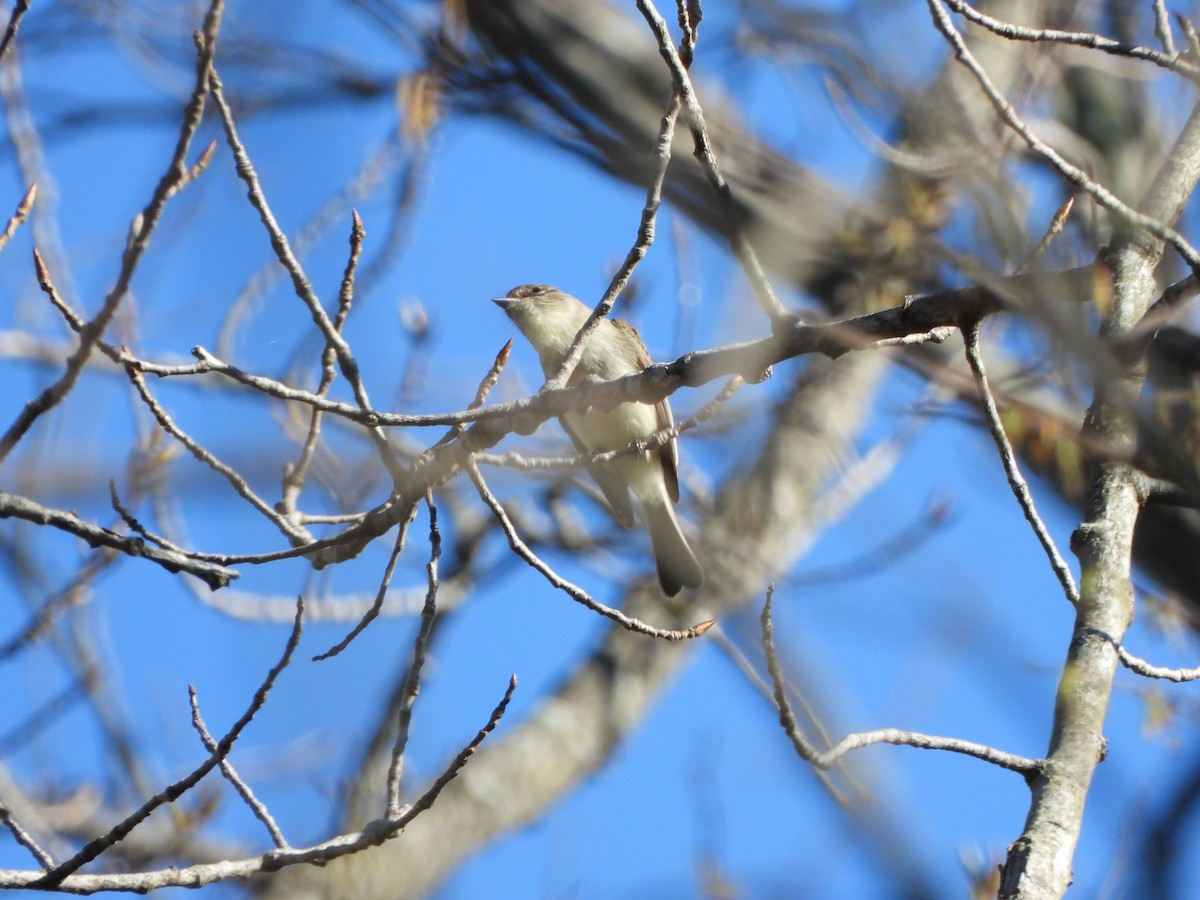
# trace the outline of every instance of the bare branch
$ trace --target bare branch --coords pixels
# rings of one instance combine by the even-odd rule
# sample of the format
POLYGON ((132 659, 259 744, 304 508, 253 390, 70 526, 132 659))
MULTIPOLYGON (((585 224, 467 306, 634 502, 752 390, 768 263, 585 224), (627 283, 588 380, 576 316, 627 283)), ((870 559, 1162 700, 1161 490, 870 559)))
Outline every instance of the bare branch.
POLYGON ((1117 650, 1119 658, 1122 664, 1131 671, 1148 678, 1168 680, 1177 683, 1185 683, 1200 679, 1200 667, 1188 668, 1171 668, 1156 666, 1129 653, 1124 647, 1118 646, 1117 650))
MULTIPOLYGON (((281 502, 290 519, 294 517, 295 505, 304 484, 320 436, 322 412, 314 407, 311 414, 307 435, 296 463, 286 468, 281 502)), ((333 327, 340 335, 353 301, 355 276, 366 233, 357 211, 353 211, 350 238, 350 251, 339 295, 338 309, 333 321, 333 327)), ((318 397, 326 397, 335 377, 336 348, 327 341, 321 357, 321 378, 316 393, 318 397)))
POLYGON ((585 607, 617 623, 627 630, 670 641, 678 641, 694 638, 703 634, 714 624, 715 620, 707 620, 682 631, 657 628, 596 601, 580 588, 562 578, 538 557, 521 539, 503 507, 487 486, 473 460, 468 460, 466 469, 480 496, 496 518, 505 534, 513 551, 547 579, 551 584, 585 607))
MULTIPOLYGON (((305 305, 328 346, 333 347, 342 373, 351 387, 361 409, 370 410, 372 406, 356 360, 350 347, 326 312, 270 207, 252 162, 240 138, 218 72, 213 67, 208 74, 208 86, 223 123, 227 141, 235 158, 237 173, 247 186, 249 200, 259 215, 276 256, 290 275, 296 293, 305 305)), ((382 462, 396 480, 401 477, 399 465, 385 435, 378 427, 368 426, 368 433, 375 444, 382 462)))
POLYGON ((668 66, 677 89, 682 96, 688 115, 688 121, 695 145, 695 155, 702 165, 710 183, 717 195, 730 233, 731 247, 747 275, 761 304, 771 320, 773 331, 786 326, 792 318, 775 292, 748 237, 739 225, 734 209, 732 191, 722 175, 709 138, 703 112, 684 62, 672 44, 666 24, 651 0, 637 0, 637 5, 655 35, 660 53, 668 66))
POLYGON ((101 309, 80 331, 80 345, 70 358, 62 375, 27 404, 0 439, 0 464, 4 461, 37 419, 60 402, 75 385, 97 343, 107 328, 128 291, 134 273, 146 249, 168 199, 189 176, 185 161, 191 142, 203 116, 209 75, 223 8, 223 0, 212 0, 201 32, 197 32, 198 58, 195 83, 172 159, 145 209, 135 218, 116 283, 107 296, 101 309))
MULTIPOLYGON (((663 447, 686 431, 693 429, 712 417, 746 382, 741 376, 735 375, 722 388, 716 397, 694 415, 671 426, 660 430, 645 440, 634 441, 625 447, 610 451, 598 451, 579 456, 577 461, 568 461, 568 467, 594 462, 610 462, 619 458, 663 447)), ((537 465, 529 468, 538 468, 550 466, 537 465)))
MULTIPOLYGON (((481 408, 486 399, 498 381, 501 374, 509 359, 513 342, 511 337, 499 351, 492 364, 477 388, 476 394, 468 408, 468 412, 481 408)), ((436 449, 447 444, 460 437, 466 431, 466 422, 458 422, 430 448, 422 456, 422 460, 428 460, 436 449)))
POLYGON ((1045 253, 1054 239, 1061 233, 1074 206, 1075 197, 1070 197, 1061 205, 1052 218, 1042 238, 1026 260, 1014 271, 1014 275, 1019 275, 1030 269, 1045 253))
MULTIPOLYGON (((277 677, 289 663, 300 638, 303 613, 303 598, 298 596, 295 619, 292 630, 281 657, 255 693, 247 709, 210 753, 209 758, 185 777, 175 782, 147 801, 136 811, 105 834, 91 841, 72 858, 54 867, 30 886, 46 889, 59 887, 66 878, 120 841, 155 810, 166 803, 173 802, 192 788, 227 756, 240 734, 262 707, 277 677)), ((189 688, 189 694, 194 693, 194 688, 189 688)))
MULTIPOLYGON (((94 346, 108 359, 120 366, 133 366, 136 370, 161 376, 178 376, 202 374, 210 370, 201 363, 189 365, 162 365, 139 359, 122 347, 118 347, 100 338, 94 346)), ((33 251, 36 276, 40 288, 71 329, 81 335, 87 323, 62 296, 53 280, 48 266, 36 246, 33 251)))
MULTIPOLYGON (((518 684, 514 674, 502 699, 492 712, 487 723, 458 754, 418 800, 396 818, 376 821, 360 832, 340 835, 317 845, 303 848, 280 848, 257 857, 129 874, 67 875, 51 885, 65 892, 86 893, 117 890, 145 893, 164 887, 200 887, 220 880, 243 879, 299 864, 324 863, 380 845, 398 834, 419 815, 431 807, 445 787, 458 775, 503 716, 518 684)), ((45 889, 47 876, 37 871, 0 870, 0 888, 32 887, 45 889)))
POLYGON ((1102 206, 1129 224, 1171 244, 1193 270, 1200 270, 1200 254, 1182 235, 1163 220, 1142 213, 1127 204, 1077 166, 1066 160, 1059 152, 1043 141, 1033 132, 1003 95, 971 51, 938 0, 926 0, 935 25, 954 49, 957 58, 975 78, 1001 120, 1024 140, 1029 148, 1048 163, 1066 180, 1091 196, 1102 206))
MULTIPOLYGON (((1025 292, 1050 300, 1082 297, 1091 289, 1094 267, 1086 266, 1055 273, 1030 273, 907 299, 902 305, 829 323, 809 324, 795 320, 775 336, 688 353, 671 362, 654 364, 640 373, 609 382, 589 381, 574 387, 554 389, 545 387, 534 397, 447 413, 425 414, 396 414, 361 408, 323 398, 263 376, 249 374, 216 358, 201 346, 192 350, 205 370, 222 374, 272 397, 303 403, 365 425, 432 427, 512 418, 530 432, 543 420, 595 406, 606 409, 625 402, 655 403, 682 387, 698 387, 719 378, 738 375, 753 383, 761 381, 766 371, 780 362, 817 352, 834 359, 850 352, 875 349, 897 339, 934 340, 949 328, 958 328, 1005 309, 1011 297, 1020 297, 1025 292)), ((139 369, 157 374, 153 369, 133 363, 139 369)))
POLYGON ((184 446, 195 459, 224 477, 239 495, 276 527, 295 545, 311 542, 311 537, 305 530, 294 525, 256 494, 242 475, 231 466, 223 462, 183 431, 150 393, 140 372, 133 365, 126 365, 126 372, 141 398, 161 427, 184 446))
POLYGON ((880 743, 924 749, 948 751, 968 756, 1030 778, 1037 775, 1043 768, 1043 761, 1024 757, 998 750, 993 747, 959 739, 929 735, 892 728, 887 728, 847 735, 832 748, 810 762, 818 768, 827 768, 847 752, 880 743))
MULTIPOLYGON (((52 624, 59 615, 69 609, 83 605, 89 598, 87 586, 104 568, 112 564, 119 554, 112 548, 106 548, 102 552, 90 554, 66 586, 49 596, 24 627, 8 641, 0 645, 0 662, 11 657, 24 647, 50 632, 52 624)), ((4 745, 0 739, 0 749, 4 745)))
POLYGON ((7 756, 18 748, 29 745, 76 704, 87 696, 87 684, 98 680, 97 673, 86 661, 83 666, 84 672, 81 676, 31 711, 22 719, 12 724, 5 733, 0 734, 0 755, 7 756))
POLYGON ((654 152, 654 169, 649 183, 634 243, 610 283, 603 296, 575 337, 554 377, 547 382, 546 389, 560 388, 566 384, 582 356, 585 344, 601 320, 611 312, 617 298, 625 288, 635 268, 645 256, 654 241, 657 214, 661 201, 662 191, 671 156, 671 150, 676 121, 682 106, 681 92, 676 88, 661 119, 654 152))
POLYGON ((16 820, 11 811, 0 802, 0 823, 10 832, 17 843, 26 848, 43 869, 51 869, 54 865, 53 858, 44 850, 40 846, 32 835, 16 820))
MULTIPOLYGON (((34 204, 37 194, 37 184, 33 183, 29 188, 18 205, 13 215, 8 221, 4 230, 0 234, 0 250, 5 246, 15 233, 17 229, 27 218, 34 204)), ((0 56, 4 55, 3 50, 0 46, 0 56)))
MULTIPOLYGON (((726 653, 742 675, 768 703, 777 708, 773 687, 766 683, 755 666, 746 656, 741 649, 725 632, 719 624, 710 631, 711 637, 726 653)), ((850 799, 835 783, 827 770, 815 769, 815 775, 823 787, 840 806, 848 806, 850 799)), ((816 731, 821 741, 827 745, 831 742, 825 727, 809 704, 801 697, 798 701, 802 710, 816 731)), ((854 780, 849 772, 843 765, 841 774, 849 779, 854 780)), ((855 784, 856 789, 861 796, 861 787, 855 784)))
MULTIPOLYGON (((249 786, 238 774, 226 756, 220 758, 220 766, 222 773, 256 817, 263 823, 276 847, 286 849, 290 847, 273 817, 263 803, 258 799, 249 786)), ((189 688, 189 700, 192 710, 192 721, 206 749, 211 754, 219 754, 218 742, 211 736, 201 715, 195 690, 189 688)))
MULTIPOLYGON (((1049 29, 1028 28, 1000 20, 982 13, 961 0, 945 0, 948 6, 969 20, 1007 39, 1028 42, 1063 43, 1100 51, 1108 54, 1146 61, 1194 80, 1200 77, 1200 67, 1175 56, 1172 49, 1164 53, 1148 48, 1126 44, 1097 34, 1084 32, 1071 32, 1049 29)), ((1156 19, 1156 33, 1162 41, 1163 34, 1159 32, 1160 24, 1156 19)), ((1155 0, 1156 13, 1160 8, 1160 0, 1155 0)), ((1169 42, 1169 27, 1164 31, 1169 42)))
MULTIPOLYGON (((385 138, 377 148, 365 158, 358 171, 337 194, 326 201, 296 230, 290 240, 293 253, 301 261, 326 237, 327 233, 344 220, 348 213, 353 217, 355 205, 370 197, 397 164, 399 143, 398 136, 393 134, 385 138)), ((248 318, 274 285, 282 278, 290 276, 287 269, 280 266, 277 258, 271 258, 250 275, 224 315, 215 342, 219 355, 230 356, 235 338, 245 332, 248 318)))
POLYGON ((1181 13, 1176 13, 1176 20, 1183 31, 1193 54, 1200 54, 1200 36, 1198 36, 1195 28, 1190 19, 1181 13))
POLYGON ((0 518, 18 518, 39 525, 47 525, 80 537, 92 547, 110 547, 129 556, 148 559, 172 573, 185 572, 199 577, 214 590, 222 587, 239 574, 235 571, 187 556, 149 546, 141 538, 118 534, 107 529, 85 522, 73 513, 44 506, 20 496, 0 492, 0 518))
POLYGON ((350 632, 342 640, 325 652, 313 657, 313 661, 324 661, 342 652, 380 613, 389 588, 396 564, 405 544, 408 528, 415 517, 416 509, 415 505, 410 508, 410 514, 402 521, 390 556, 373 603, 350 632))
POLYGON ((1177 52, 1174 43, 1169 16, 1165 4, 1164 0, 1153 0, 1153 9, 1155 20, 1155 34, 1162 45, 1165 54, 1169 57, 1175 57, 1177 52))
POLYGON ((988 746, 958 739, 935 736, 889 728, 847 735, 827 751, 821 752, 803 734, 787 696, 785 679, 778 661, 773 639, 773 626, 770 614, 773 598, 774 584, 768 586, 767 597, 760 620, 768 670, 774 686, 774 695, 781 725, 800 758, 819 769, 827 770, 848 752, 875 744, 882 743, 953 752, 969 756, 1021 774, 1028 779, 1041 770, 1043 762, 1000 751, 988 746))
POLYGON ((431 496, 427 494, 426 503, 430 516, 430 557, 427 567, 428 588, 411 659, 401 692, 401 699, 398 717, 397 732, 387 778, 386 818, 394 818, 401 814, 400 791, 413 708, 420 689, 420 680, 436 618, 439 581, 438 567, 441 551, 441 538, 437 522, 437 512, 431 496))
POLYGON ((0 40, 0 59, 3 59, 16 35, 21 21, 30 6, 30 0, 15 0, 14 7, 3 36, 0 40))
POLYGON ((1005 432, 987 377, 979 346, 979 326, 975 325, 963 332, 965 355, 975 381, 990 433, 997 447, 1011 489, 1043 549, 1068 600, 1075 605, 1079 600, 1079 592, 1069 567, 1059 552, 1036 508, 1027 483, 1022 475, 1012 446, 1005 432))

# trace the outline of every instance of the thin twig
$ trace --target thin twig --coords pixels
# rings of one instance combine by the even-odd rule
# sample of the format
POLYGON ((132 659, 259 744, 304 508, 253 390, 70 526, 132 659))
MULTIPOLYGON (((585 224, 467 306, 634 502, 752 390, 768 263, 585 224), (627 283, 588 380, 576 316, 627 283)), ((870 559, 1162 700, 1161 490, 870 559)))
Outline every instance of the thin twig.
POLYGON ((1153 0, 1153 8, 1155 20, 1155 33, 1168 57, 1175 57, 1177 52, 1174 43, 1170 20, 1164 0, 1153 0))
POLYGON ((988 746, 958 739, 935 736, 889 728, 847 735, 826 752, 819 752, 803 734, 787 697, 785 680, 776 655, 770 614, 773 597, 773 584, 768 587, 767 597, 761 617, 762 635, 768 670, 774 685, 774 695, 781 725, 801 759, 822 770, 828 769, 844 755, 850 751, 881 743, 960 753, 1030 777, 1041 769, 1042 762, 1008 753, 988 746))
MULTIPOLYGON (((305 482, 308 470, 315 453, 321 430, 322 410, 313 408, 311 412, 307 434, 297 461, 286 469, 281 501, 288 516, 293 517, 296 502, 305 482)), ((340 334, 350 310, 354 295, 355 275, 366 234, 359 214, 352 210, 352 226, 349 240, 350 250, 339 294, 338 309, 333 322, 334 329, 340 334)), ((326 397, 336 375, 336 349, 327 340, 321 358, 321 378, 315 395, 321 397, 326 397)))
MULTIPOLYGON (((710 631, 711 637, 725 652, 743 676, 769 704, 775 705, 773 687, 767 684, 753 664, 742 651, 740 647, 718 625, 710 631)), ((828 771, 818 769, 815 774, 822 785, 839 805, 845 807, 849 805, 849 798, 834 782, 828 771)), ((821 738, 826 744, 830 743, 827 730, 803 697, 798 697, 801 708, 821 738)), ((841 774, 853 783, 853 774, 844 766, 841 774)), ((861 785, 854 784, 856 790, 861 796, 861 785)))
POLYGON ((73 513, 44 506, 24 497, 0 492, 0 518, 17 518, 40 525, 54 527, 83 539, 92 547, 110 547, 128 556, 145 558, 173 573, 182 571, 199 577, 214 590, 224 586, 238 576, 237 572, 192 556, 158 549, 147 545, 141 538, 119 534, 84 521, 73 513))
POLYGON ((420 679, 436 618, 439 583, 439 562, 441 551, 441 538, 437 520, 437 512, 431 495, 426 495, 426 502, 430 517, 430 557, 427 566, 427 592, 409 666, 401 693, 396 736, 387 777, 386 818, 394 818, 401 813, 400 791, 413 708, 420 689, 420 679))
POLYGON ((578 332, 553 378, 547 381, 545 388, 552 390, 566 385, 582 355, 589 336, 599 327, 599 321, 611 312, 618 296, 625 288, 639 262, 644 258, 654 241, 657 213, 661 203, 662 190, 670 160, 675 125, 682 106, 681 92, 676 88, 661 119, 654 152, 655 167, 646 190, 645 200, 634 242, 601 299, 578 332))
MULTIPOLYGON (((353 630, 337 645, 325 653, 314 657, 314 661, 324 660, 339 653, 380 614, 395 564, 402 549, 406 532, 416 513, 416 504, 411 504, 407 517, 401 522, 399 535, 374 602, 353 630)), ((509 357, 512 344, 511 338, 499 352, 491 367, 480 383, 469 409, 474 409, 481 406, 498 380, 501 372, 509 357)), ((461 423, 454 426, 432 447, 426 452, 425 456, 432 454, 434 449, 460 436, 467 426, 461 423)))
POLYGON ((713 416, 746 382, 741 376, 734 376, 722 388, 716 397, 699 410, 696 414, 669 427, 661 429, 644 440, 639 439, 624 447, 609 451, 596 451, 581 456, 580 461, 584 463, 611 462, 617 459, 659 449, 677 438, 684 432, 695 428, 713 416))
POLYGON ((811 762, 819 768, 826 768, 850 751, 880 743, 921 749, 938 750, 962 754, 1022 775, 1028 778, 1041 770, 1043 766, 1042 761, 1025 757, 999 750, 993 747, 959 739, 931 735, 891 728, 886 728, 847 735, 828 751, 811 762))
POLYGON ((966 359, 973 375, 991 435, 996 445, 1012 491, 1044 551, 1069 601, 1073 604, 1079 603, 1079 592, 1069 568, 1056 546, 1037 510, 1027 484, 1020 471, 1014 451, 1004 429, 987 377, 979 346, 979 327, 977 323, 963 332, 966 359))
POLYGON ((0 756, 7 757, 19 748, 34 745, 38 737, 70 710, 80 700, 89 699, 87 685, 98 680, 98 674, 89 668, 85 668, 85 674, 65 686, 61 690, 32 710, 22 719, 12 723, 6 732, 0 734, 0 756))
MULTIPOLYGON (((497 382, 510 357, 513 340, 510 338, 499 351, 488 371, 478 386, 474 397, 467 409, 471 411, 481 408, 497 382)), ((466 431, 467 422, 457 422, 438 441, 423 454, 422 459, 428 459, 437 447, 443 446, 460 437, 466 431)))
POLYGON ((1200 678, 1200 667, 1188 668, 1171 668, 1156 666, 1131 654, 1122 647, 1117 647, 1118 656, 1122 664, 1132 672, 1150 678, 1167 680, 1178 683, 1194 681, 1200 678))
MULTIPOLYGON (((313 320, 328 345, 334 348, 340 370, 350 386, 361 409, 370 410, 372 405, 351 348, 330 319, 273 213, 267 200, 257 173, 240 137, 218 73, 214 68, 209 71, 208 82, 210 91, 223 123, 227 141, 235 158, 237 175, 247 184, 249 201, 258 213, 276 256, 291 278, 295 292, 308 309, 313 320)), ((368 426, 367 432, 375 444, 381 460, 396 481, 401 481, 403 473, 385 434, 376 426, 368 426)))
MULTIPOLYGON (((33 114, 23 80, 22 63, 11 45, 0 67, 0 96, 6 128, 5 138, 11 146, 11 157, 18 171, 18 179, 25 184, 39 183, 39 198, 31 217, 32 240, 66 273, 67 293, 77 295, 67 270, 68 255, 64 249, 58 215, 60 200, 58 186, 50 170, 44 139, 39 129, 39 118, 33 114)), ((63 366, 71 353, 73 347, 54 362, 55 368, 63 366)))
MULTIPOLYGON (((293 605, 292 598, 280 594, 260 593, 227 589, 215 594, 205 592, 197 586, 191 592, 199 602, 231 618, 260 624, 290 621, 293 605)), ((327 623, 339 626, 356 623, 374 603, 376 591, 369 592, 327 593, 306 598, 306 618, 309 623, 327 623)), ((390 589, 380 615, 395 619, 414 619, 419 616, 427 591, 424 583, 417 585, 407 585, 390 589)), ((443 578, 439 593, 439 606, 444 609, 457 607, 467 599, 476 586, 471 573, 461 571, 448 578, 443 578)))
POLYGON ((28 850, 42 868, 48 870, 54 866, 53 858, 38 844, 36 840, 15 818, 12 813, 7 807, 0 803, 0 822, 12 835, 17 842, 28 850))
POLYGON ((295 545, 311 543, 311 536, 288 520, 255 493, 243 476, 232 467, 222 461, 192 438, 175 423, 172 418, 150 393, 141 374, 134 366, 126 365, 126 372, 141 398, 161 427, 184 446, 195 459, 224 477, 238 494, 274 525, 295 545))
POLYGON ((670 641, 679 641, 699 637, 715 624, 715 620, 710 619, 684 630, 660 629, 598 602, 576 585, 562 578, 537 556, 522 540, 499 500, 491 492, 474 462, 468 459, 466 469, 481 498, 493 513, 505 534, 513 551, 544 577, 554 586, 585 607, 615 622, 630 631, 670 641))
POLYGON ((760 617, 762 639, 768 672, 774 687, 774 701, 779 714, 780 724, 791 741, 799 756, 806 761, 812 762, 819 757, 820 753, 804 734, 796 717, 786 693, 786 682, 779 664, 773 638, 773 623, 771 619, 771 611, 774 593, 774 582, 768 584, 763 611, 760 617))
POLYGON ((1200 38, 1197 34, 1195 27, 1189 18, 1181 13, 1176 13, 1176 20, 1188 41, 1189 46, 1193 54, 1200 54, 1200 38))
POLYGON ((930 343, 941 344, 958 330, 956 326, 939 326, 927 332, 912 334, 891 338, 887 338, 874 342, 869 346, 880 349, 897 346, 910 346, 930 343))
MULTIPOLYGON (((33 183, 29 188, 18 205, 13 215, 8 221, 4 230, 0 235, 0 250, 5 246, 15 233, 18 227, 25 222, 34 204, 37 194, 37 184, 33 183)), ((2 56, 2 50, 0 50, 0 56, 2 56)))
POLYGON ((894 146, 877 135, 854 107, 842 86, 831 75, 823 76, 823 84, 841 120, 866 148, 884 161, 895 167, 923 175, 942 177, 976 163, 978 159, 978 152, 974 149, 936 155, 924 152, 915 152, 894 146))
POLYGON ((695 156, 702 166, 721 205, 730 234, 731 247, 747 275, 761 304, 771 320, 773 331, 782 328, 793 319, 775 292, 744 229, 740 225, 731 189, 721 173, 708 133, 703 112, 683 59, 673 46, 667 26, 651 0, 637 0, 637 5, 655 35, 660 53, 666 63, 687 110, 687 119, 695 146, 695 156))
MULTIPOLYGON (((945 503, 933 501, 930 507, 919 512, 913 519, 902 522, 889 523, 887 535, 881 540, 860 548, 850 559, 834 562, 821 567, 806 569, 789 574, 786 583, 791 587, 803 586, 808 588, 831 583, 842 583, 864 578, 893 567, 901 560, 925 547, 929 539, 945 524, 947 513, 945 503)), ((854 493, 855 498, 863 493, 861 489, 854 493)), ((873 487, 874 478, 867 482, 873 487)), ((873 455, 880 448, 874 448, 873 455)))
POLYGON ((146 249, 167 201, 189 174, 185 161, 193 138, 203 116, 208 80, 223 8, 222 0, 212 0, 201 32, 197 32, 198 56, 195 85, 184 114, 183 123, 172 159, 145 209, 135 218, 130 240, 125 249, 116 283, 106 297, 101 309, 81 330, 79 346, 69 359, 62 375, 26 405, 0 439, 0 464, 4 461, 37 419, 59 403, 76 384, 93 350, 115 315, 118 307, 128 292, 135 271, 146 249))
POLYGON ((504 453, 477 453, 472 457, 477 464, 528 471, 567 469, 582 469, 591 458, 580 455, 564 456, 529 456, 517 451, 509 451, 504 453))
POLYGON ((703 16, 702 6, 700 0, 676 0, 677 14, 677 21, 682 33, 680 44, 680 56, 685 68, 690 69, 694 56, 694 51, 698 37, 698 29, 703 16))
MULTIPOLYGON (((167 551, 184 555, 189 555, 191 551, 170 541, 166 538, 150 531, 138 520, 122 501, 118 494, 115 479, 110 479, 109 483, 110 495, 110 504, 126 525, 134 532, 153 544, 167 551)), ((292 604, 289 597, 289 619, 291 616, 291 610, 292 604)))
MULTIPOLYGON (((130 874, 68 875, 55 885, 63 890, 82 893, 118 890, 146 893, 164 887, 201 887, 220 880, 243 879, 300 864, 324 863, 378 846, 396 836, 416 818, 431 807, 445 787, 457 776, 504 715, 517 685, 515 674, 510 680, 503 698, 493 711, 487 723, 456 756, 419 799, 397 818, 375 821, 359 832, 340 835, 311 847, 279 849, 254 857, 130 874)), ((42 886, 43 873, 0 869, 0 888, 42 886)))
MULTIPOLYGON (((202 363, 183 365, 161 365, 142 360, 128 352, 125 348, 118 347, 101 338, 96 341, 95 347, 115 364, 123 366, 132 366, 140 371, 161 376, 186 376, 206 373, 211 370, 202 363)), ((33 253, 36 275, 40 288, 71 329, 79 335, 87 323, 61 295, 53 280, 47 264, 39 250, 35 246, 33 253)))
POLYGON ((412 142, 400 141, 406 156, 404 165, 393 181, 392 200, 390 206, 391 216, 385 233, 376 252, 364 270, 361 280, 363 292, 372 295, 398 261, 410 237, 414 231, 415 215, 421 195, 421 189, 428 183, 432 157, 430 141, 412 142))
MULTIPOLYGON (((290 846, 270 812, 236 771, 227 757, 221 757, 220 764, 222 773, 253 813, 263 824, 276 847, 286 849, 290 846)), ((206 749, 213 755, 219 751, 217 743, 208 730, 200 712, 195 688, 189 686, 189 700, 192 711, 192 721, 206 749)))
POLYGON ((1146 61, 1194 80, 1200 76, 1200 67, 1167 53, 1163 53, 1151 48, 1131 45, 1093 33, 1064 31, 1023 27, 991 17, 975 9, 961 0, 946 0, 948 6, 968 20, 985 28, 1000 36, 1011 40, 1040 43, 1062 43, 1099 51, 1113 55, 1146 61))
POLYGON ((174 801, 191 789, 228 754, 241 733, 262 707, 277 677, 289 663, 300 638, 303 615, 303 598, 298 596, 295 619, 292 630, 280 659, 271 669, 253 697, 247 709, 217 744, 216 748, 204 762, 190 773, 145 802, 140 808, 105 834, 89 842, 72 858, 56 866, 31 886, 46 889, 58 887, 64 879, 123 839, 155 810, 166 803, 174 801))
POLYGON ((387 819, 389 830, 395 829, 392 834, 397 833, 404 825, 418 814, 431 806, 441 791, 458 773, 466 764, 490 732, 494 729, 505 712, 517 685, 517 676, 513 673, 503 698, 490 715, 488 723, 479 731, 471 742, 459 752, 447 768, 426 791, 417 802, 397 812, 395 816, 387 819))
POLYGON ((3 59, 16 35, 21 21, 30 6, 30 0, 15 0, 14 7, 3 36, 0 40, 0 59, 3 59))
POLYGON ((0 662, 8 659, 23 647, 49 632, 54 619, 66 610, 83 605, 90 597, 87 586, 102 570, 111 565, 118 553, 107 547, 103 553, 90 554, 70 580, 68 584, 46 599, 24 628, 10 640, 0 645, 0 662))
POLYGON ((1020 137, 1033 152, 1044 159, 1066 180, 1091 196, 1102 206, 1127 223, 1170 243, 1194 271, 1200 271, 1200 253, 1175 229, 1154 217, 1145 215, 1127 204, 1081 169, 1068 161, 1056 150, 1038 137, 1024 121, 994 83, 980 62, 971 52, 939 0, 927 0, 934 24, 954 49, 957 58, 975 78, 1001 120, 1020 137))
MULTIPOLYGON (((207 168, 214 156, 218 143, 213 139, 204 148, 191 166, 187 168, 168 186, 164 195, 165 200, 171 199, 198 178, 207 168)), ((127 247, 140 239, 141 220, 135 217, 131 224, 127 240, 127 247)))
MULTIPOLYGON (((634 242, 601 299, 572 341, 555 375, 547 381, 545 389, 558 389, 567 384, 582 355, 589 337, 599 326, 599 320, 609 315, 617 298, 627 285, 635 268, 645 256, 654 241, 657 215, 667 172, 671 159, 676 122, 683 105, 684 94, 681 84, 675 84, 661 120, 654 148, 654 169, 647 186, 644 203, 634 242)), ((689 14, 689 8, 681 3, 678 8, 679 20, 684 33, 682 52, 689 66, 692 59, 700 16, 699 3, 695 4, 694 16, 689 14)))
POLYGON ((401 522, 394 545, 374 600, 370 607, 346 636, 329 650, 313 657, 313 661, 323 661, 339 654, 380 614, 399 557, 405 544, 408 529, 414 518, 417 506, 412 506, 410 515, 401 522))
MULTIPOLYGON (((395 166, 400 140, 391 132, 375 150, 366 156, 356 172, 336 194, 325 201, 294 233, 290 239, 292 249, 297 258, 302 260, 326 239, 327 234, 344 220, 347 213, 366 198, 375 196, 380 184, 395 166)), ((246 334, 248 319, 279 280, 288 276, 287 270, 279 266, 277 259, 271 258, 248 277, 222 319, 214 342, 220 355, 231 355, 235 337, 246 334)))
MULTIPOLYGON (((214 553, 189 550, 184 552, 188 560, 225 566, 244 564, 260 565, 308 556, 324 549, 335 547, 351 539, 346 533, 370 517, 365 516, 348 530, 331 537, 315 540, 309 543, 273 551, 251 554, 214 553)), ((378 508, 379 512, 393 509, 395 505, 389 502, 378 508)), ((166 543, 160 536, 149 537, 155 543, 166 543)), ((0 517, 4 517, 2 501, 4 495, 0 494, 0 517)), ((237 573, 232 572, 230 577, 236 577, 237 573)))
POLYGON ((1073 207, 1075 197, 1069 197, 1059 208, 1052 218, 1042 238, 1026 260, 1014 271, 1013 275, 1019 275, 1025 272, 1042 257, 1052 242, 1063 229, 1073 207))

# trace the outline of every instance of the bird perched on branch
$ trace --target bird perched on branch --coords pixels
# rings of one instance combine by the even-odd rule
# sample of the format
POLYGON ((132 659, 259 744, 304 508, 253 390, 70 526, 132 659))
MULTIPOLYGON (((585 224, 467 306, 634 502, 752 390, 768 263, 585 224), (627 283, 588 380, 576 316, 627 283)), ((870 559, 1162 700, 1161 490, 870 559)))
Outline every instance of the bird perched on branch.
MULTIPOLYGON (((674 596, 684 587, 700 587, 703 573, 681 529, 672 505, 679 500, 678 453, 675 437, 656 448, 634 451, 608 461, 593 461, 588 467, 620 523, 627 528, 635 522, 630 491, 641 505, 654 552, 659 580, 665 595, 674 596)), ((574 297, 547 284, 525 284, 511 290, 505 297, 494 299, 537 351, 546 379, 553 377, 592 310, 574 297)), ((627 401, 608 411, 592 408, 584 412, 566 412, 559 420, 580 453, 586 454, 621 450, 635 443, 644 443, 660 431, 672 427, 674 421, 666 398, 654 404, 627 401)), ((567 386, 573 386, 592 376, 607 381, 643 371, 652 361, 635 327, 620 319, 601 319, 588 339, 567 386)))

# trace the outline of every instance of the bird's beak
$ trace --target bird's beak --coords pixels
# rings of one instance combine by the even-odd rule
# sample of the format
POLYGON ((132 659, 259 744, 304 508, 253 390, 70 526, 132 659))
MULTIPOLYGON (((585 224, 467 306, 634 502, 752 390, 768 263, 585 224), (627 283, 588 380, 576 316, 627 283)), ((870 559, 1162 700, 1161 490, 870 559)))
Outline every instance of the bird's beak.
POLYGON ((493 298, 492 301, 503 310, 508 313, 512 307, 518 302, 515 298, 503 297, 501 298, 493 298))

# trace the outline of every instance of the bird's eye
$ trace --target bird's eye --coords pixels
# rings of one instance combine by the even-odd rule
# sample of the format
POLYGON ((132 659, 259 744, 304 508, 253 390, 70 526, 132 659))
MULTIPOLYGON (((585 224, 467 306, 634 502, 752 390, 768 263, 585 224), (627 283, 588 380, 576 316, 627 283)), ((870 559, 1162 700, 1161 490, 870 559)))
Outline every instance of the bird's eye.
POLYGON ((538 295, 544 292, 544 288, 540 285, 531 287, 529 291, 530 295, 538 295))

